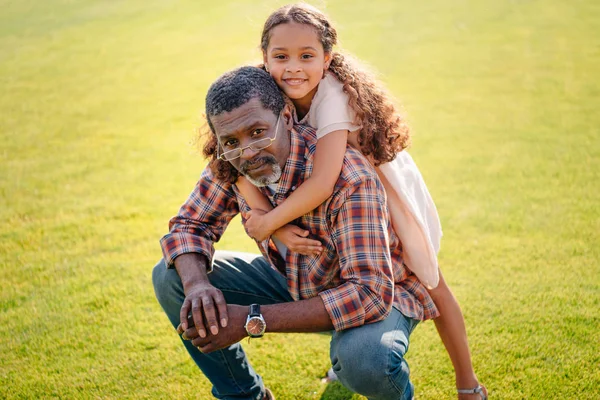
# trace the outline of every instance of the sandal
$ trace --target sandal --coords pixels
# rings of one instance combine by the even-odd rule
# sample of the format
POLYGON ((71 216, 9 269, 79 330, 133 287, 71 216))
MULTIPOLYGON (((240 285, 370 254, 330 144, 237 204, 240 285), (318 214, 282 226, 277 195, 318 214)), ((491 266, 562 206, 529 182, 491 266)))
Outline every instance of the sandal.
POLYGON ((265 395, 264 399, 269 400, 275 400, 275 396, 273 394, 270 390, 270 389, 265 387, 265 395))
POLYGON ((328 384, 335 381, 338 381, 338 378, 336 374, 333 370, 333 368, 330 368, 327 372, 325 378, 324 376, 321 380, 321 383, 328 384))
POLYGON ((484 387, 482 387, 479 383, 476 388, 470 389, 457 389, 457 393, 460 394, 478 394, 481 398, 481 400, 488 400, 487 391, 484 391, 484 387))

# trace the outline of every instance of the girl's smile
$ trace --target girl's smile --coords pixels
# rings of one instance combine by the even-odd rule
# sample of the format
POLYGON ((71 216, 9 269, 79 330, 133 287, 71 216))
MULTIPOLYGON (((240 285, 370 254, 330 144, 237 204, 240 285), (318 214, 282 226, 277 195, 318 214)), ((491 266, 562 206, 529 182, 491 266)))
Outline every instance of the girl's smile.
POLYGON ((284 79, 284 82, 289 85, 292 86, 297 86, 302 84, 307 81, 306 79, 290 78, 288 79, 284 79))

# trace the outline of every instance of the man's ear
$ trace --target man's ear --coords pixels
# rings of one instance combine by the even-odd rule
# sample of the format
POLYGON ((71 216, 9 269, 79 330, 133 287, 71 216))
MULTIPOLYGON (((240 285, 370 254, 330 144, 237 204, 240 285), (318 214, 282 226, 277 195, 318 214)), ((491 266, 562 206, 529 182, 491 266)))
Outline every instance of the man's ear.
POLYGON ((285 127, 287 130, 291 130, 293 127, 293 122, 294 124, 293 117, 293 113, 290 105, 286 103, 282 111, 283 112, 283 116, 285 127))

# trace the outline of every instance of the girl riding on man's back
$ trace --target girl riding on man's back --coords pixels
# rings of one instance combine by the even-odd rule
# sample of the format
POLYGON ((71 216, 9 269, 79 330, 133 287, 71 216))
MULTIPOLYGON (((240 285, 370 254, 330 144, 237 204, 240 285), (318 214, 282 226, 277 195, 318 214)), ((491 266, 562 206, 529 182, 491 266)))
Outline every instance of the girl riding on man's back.
POLYGON ((272 14, 264 25, 261 43, 265 70, 269 72, 280 88, 291 100, 295 107, 297 123, 309 125, 316 129, 317 142, 312 175, 286 200, 275 209, 250 182, 241 177, 236 184, 252 210, 247 216, 247 230, 254 239, 263 240, 272 235, 290 250, 306 254, 318 253, 322 250, 319 242, 308 238, 308 232, 289 223, 314 209, 331 196, 340 173, 347 144, 359 149, 374 166, 386 190, 392 224, 402 243, 405 264, 429 290, 441 314, 434 322, 454 366, 459 399, 487 398, 487 391, 479 384, 472 367, 463 316, 457 302, 438 269, 437 256, 441 234, 441 228, 437 211, 421 175, 410 155, 404 150, 409 144, 409 130, 382 87, 355 63, 332 50, 337 41, 337 34, 325 15, 316 9, 305 4, 283 6, 272 14))

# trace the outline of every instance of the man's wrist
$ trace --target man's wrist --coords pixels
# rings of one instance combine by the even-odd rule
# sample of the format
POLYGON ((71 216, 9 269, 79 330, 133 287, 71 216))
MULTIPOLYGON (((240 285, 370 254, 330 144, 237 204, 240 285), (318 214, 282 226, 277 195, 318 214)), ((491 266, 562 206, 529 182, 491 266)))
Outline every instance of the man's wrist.
POLYGON ((210 282, 207 276, 202 277, 201 275, 197 275, 199 276, 189 277, 184 281, 182 278, 182 284, 184 291, 184 293, 188 293, 190 290, 199 285, 203 285, 210 284, 210 282))
POLYGON ((205 255, 198 253, 188 253, 178 256, 174 261, 175 267, 181 279, 185 294, 191 288, 197 284, 202 283, 209 283, 208 274, 208 260, 205 255))
POLYGON ((253 304, 249 306, 248 316, 246 320, 244 327, 248 336, 252 338, 259 338, 263 336, 266 330, 266 323, 261 313, 259 304, 253 304))

